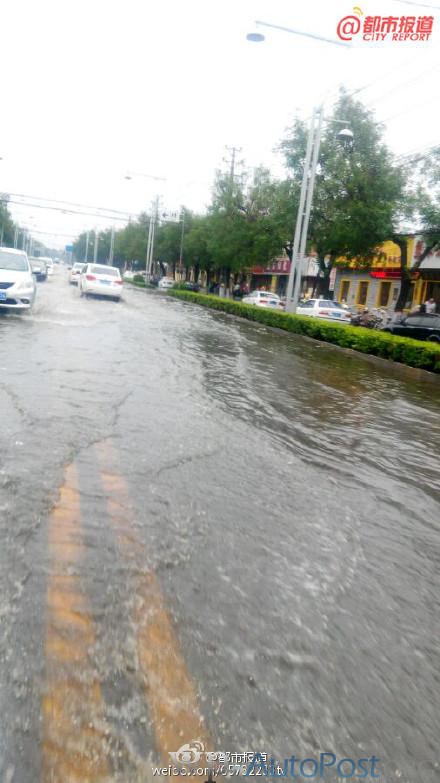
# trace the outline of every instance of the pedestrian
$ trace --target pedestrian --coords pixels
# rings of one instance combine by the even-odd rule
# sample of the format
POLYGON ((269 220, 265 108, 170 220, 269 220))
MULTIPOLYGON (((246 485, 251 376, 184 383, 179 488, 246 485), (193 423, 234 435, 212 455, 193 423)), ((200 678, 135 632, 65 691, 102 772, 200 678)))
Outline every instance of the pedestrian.
POLYGON ((240 299, 242 295, 241 291, 241 287, 239 283, 237 282, 236 282, 233 288, 233 298, 236 299, 240 299))
POLYGON ((425 308, 424 312, 429 313, 435 313, 436 311, 436 303, 434 299, 430 298, 425 302, 424 307, 425 308))

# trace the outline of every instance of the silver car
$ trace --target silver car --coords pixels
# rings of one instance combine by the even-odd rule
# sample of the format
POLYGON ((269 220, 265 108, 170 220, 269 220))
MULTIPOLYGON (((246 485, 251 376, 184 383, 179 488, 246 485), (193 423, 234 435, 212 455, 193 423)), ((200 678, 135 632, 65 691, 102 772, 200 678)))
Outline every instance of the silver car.
POLYGON ((260 307, 282 309, 282 304, 279 296, 269 291, 263 290, 256 290, 242 298, 242 303, 255 305, 260 307))
POLYGON ((27 255, 24 251, 8 248, 0 248, 0 309, 22 310, 22 311, 31 309, 35 299, 36 291, 36 282, 27 255))

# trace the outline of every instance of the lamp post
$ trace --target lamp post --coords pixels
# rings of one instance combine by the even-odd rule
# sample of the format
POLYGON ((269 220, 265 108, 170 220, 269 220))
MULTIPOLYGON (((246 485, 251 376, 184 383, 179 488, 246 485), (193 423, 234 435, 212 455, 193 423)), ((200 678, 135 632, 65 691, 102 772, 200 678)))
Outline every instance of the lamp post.
MULTIPOLYGON (((309 129, 298 210, 296 217, 295 228, 292 250, 292 256, 286 294, 286 312, 296 313, 300 293, 302 264, 305 256, 307 238, 314 188, 324 115, 324 109, 322 105, 313 109, 309 129)), ((307 37, 336 45, 350 48, 350 44, 302 31, 257 20, 255 23, 257 27, 262 26, 301 36, 307 37)), ((247 34, 247 40, 258 43, 265 41, 265 37, 260 31, 247 34)), ((352 132, 347 128, 340 132, 339 136, 344 136, 344 139, 353 138, 352 132)))
MULTIPOLYGON (((160 198, 158 194, 153 202, 152 211, 150 217, 147 244, 146 260, 145 269, 146 282, 150 279, 152 270, 154 250, 154 246, 156 227, 158 220, 159 200, 160 198)), ((138 177, 165 182, 167 178, 141 173, 127 173, 124 178, 127 180, 131 180, 138 177)))

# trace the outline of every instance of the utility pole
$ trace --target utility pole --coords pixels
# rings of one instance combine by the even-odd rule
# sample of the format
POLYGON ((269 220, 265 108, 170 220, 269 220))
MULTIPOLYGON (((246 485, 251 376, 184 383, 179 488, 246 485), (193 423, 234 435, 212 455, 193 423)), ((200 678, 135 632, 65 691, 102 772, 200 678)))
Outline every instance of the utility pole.
MULTIPOLYGON (((230 147, 226 146, 226 150, 231 153, 231 159, 226 161, 230 164, 230 178, 231 190, 234 183, 236 162, 236 154, 242 151, 242 148, 234 147, 236 146, 230 147)), ((242 163, 242 161, 239 162, 242 163)))
POLYGON ((98 247, 99 237, 99 233, 96 229, 95 231, 95 235, 94 254, 94 259, 93 263, 96 264, 97 264, 98 254, 98 247))
POLYGON ((14 249, 17 249, 18 243, 18 235, 19 233, 18 226, 15 227, 14 236, 14 249))
POLYGON ((89 231, 87 231, 86 236, 86 243, 85 252, 84 263, 88 264, 88 256, 89 238, 89 231))
POLYGON ((153 209, 152 216, 150 220, 149 247, 147 250, 147 280, 149 280, 151 276, 154 259, 154 246, 155 238, 156 226, 158 219, 159 200, 159 196, 155 196, 157 197, 153 203, 153 209))
POLYGON ((317 162, 320 145, 323 114, 323 107, 314 108, 310 123, 304 166, 299 205, 297 214, 292 253, 291 263, 286 294, 286 311, 295 313, 299 297, 301 281, 302 263, 305 253, 306 244, 317 162))
POLYGON ((153 227, 153 218, 150 214, 149 227, 147 245, 146 259, 145 268, 145 280, 147 281, 149 278, 149 264, 150 258, 151 242, 153 227))
POLYGON ((181 273, 181 271, 183 267, 183 247, 184 241, 185 219, 185 209, 186 208, 182 207, 181 216, 182 227, 181 228, 181 236, 179 256, 179 269, 181 273))
POLYGON ((2 222, 0 237, 0 247, 4 246, 3 245, 4 230, 4 226, 2 222))

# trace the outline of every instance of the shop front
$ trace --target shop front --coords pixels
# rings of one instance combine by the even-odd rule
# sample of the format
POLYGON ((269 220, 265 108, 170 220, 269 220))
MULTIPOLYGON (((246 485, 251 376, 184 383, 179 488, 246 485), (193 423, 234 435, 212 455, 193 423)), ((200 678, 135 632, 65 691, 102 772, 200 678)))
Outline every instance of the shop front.
MULTIPOLYGON (((264 288, 282 297, 286 295, 288 280, 291 266, 291 262, 287 255, 279 258, 275 259, 264 266, 256 266, 251 269, 252 274, 251 287, 252 290, 264 288)), ((315 287, 318 269, 315 257, 311 256, 304 259, 302 264, 301 287, 301 295, 310 294, 315 287)))

